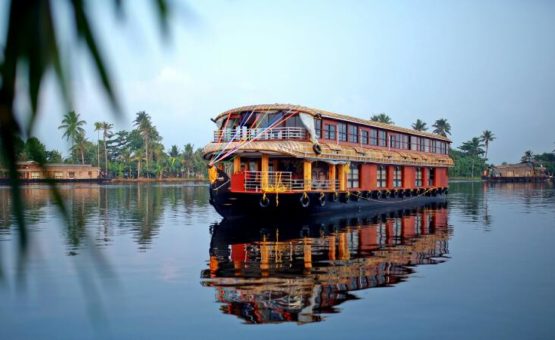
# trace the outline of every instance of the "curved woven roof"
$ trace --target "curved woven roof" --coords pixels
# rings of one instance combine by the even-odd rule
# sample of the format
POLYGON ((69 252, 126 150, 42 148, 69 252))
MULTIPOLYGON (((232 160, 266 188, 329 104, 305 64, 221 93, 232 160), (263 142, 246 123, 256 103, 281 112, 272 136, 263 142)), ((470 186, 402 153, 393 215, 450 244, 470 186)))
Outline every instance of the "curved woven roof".
POLYGON ((350 122, 372 127, 380 128, 386 130, 398 132, 450 142, 451 142, 449 138, 436 134, 427 132, 417 131, 413 129, 405 128, 389 124, 382 123, 350 116, 313 108, 298 105, 288 104, 260 104, 256 105, 244 106, 228 110, 216 116, 216 120, 231 113, 238 113, 247 111, 287 111, 307 113, 313 116, 318 116, 350 122))
MULTIPOLYGON (((253 152, 271 154, 277 154, 299 158, 326 161, 341 161, 370 162, 380 164, 390 164, 424 166, 432 166, 449 167, 453 166, 453 161, 448 155, 428 153, 406 150, 391 150, 375 147, 358 147, 346 146, 330 143, 321 143, 322 153, 319 155, 315 154, 312 148, 312 143, 308 142, 294 141, 259 141, 255 143, 244 144, 240 141, 229 144, 229 149, 233 149, 238 146, 237 154, 253 152)), ((203 152, 205 157, 219 152, 223 148, 223 143, 210 143, 204 147, 203 152)))

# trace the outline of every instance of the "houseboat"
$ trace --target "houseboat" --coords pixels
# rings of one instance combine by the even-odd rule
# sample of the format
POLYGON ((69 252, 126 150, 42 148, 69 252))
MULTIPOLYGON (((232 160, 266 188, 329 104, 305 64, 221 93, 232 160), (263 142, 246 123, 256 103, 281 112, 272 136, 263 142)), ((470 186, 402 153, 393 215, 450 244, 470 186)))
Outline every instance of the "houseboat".
POLYGON ((350 209, 368 209, 404 203, 408 201, 431 202, 445 200, 448 190, 447 170, 454 164, 448 154, 450 140, 443 136, 301 106, 280 104, 239 107, 222 113, 213 119, 217 126, 213 139, 203 150, 204 156, 209 161, 210 202, 221 215, 227 218, 262 216, 287 217, 295 215, 310 215, 350 209))
POLYGON ((485 170, 483 174, 482 179, 488 182, 545 182, 551 179, 546 169, 541 164, 537 165, 531 162, 523 162, 525 163, 511 164, 505 164, 492 166, 485 170))

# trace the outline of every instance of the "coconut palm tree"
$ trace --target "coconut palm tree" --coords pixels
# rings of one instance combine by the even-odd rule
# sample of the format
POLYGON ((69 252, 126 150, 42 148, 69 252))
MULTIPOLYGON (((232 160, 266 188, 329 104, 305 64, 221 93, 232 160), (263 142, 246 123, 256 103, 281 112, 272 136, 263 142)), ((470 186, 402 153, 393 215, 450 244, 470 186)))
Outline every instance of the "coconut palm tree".
POLYGON ((527 150, 521 158, 521 163, 532 163, 532 162, 534 155, 532 151, 531 150, 527 150))
POLYGON ((61 124, 57 129, 64 129, 63 139, 65 136, 66 140, 71 140, 72 144, 72 149, 79 139, 80 142, 84 138, 85 132, 83 127, 86 123, 86 121, 80 119, 80 115, 74 111, 70 111, 69 113, 65 114, 61 124))
POLYGON ((493 133, 489 130, 484 130, 480 138, 480 140, 484 143, 485 149, 485 157, 487 160, 488 152, 489 142, 493 141, 496 138, 493 133))
POLYGON ((98 121, 94 123, 95 130, 94 131, 98 132, 97 137, 97 163, 100 168, 100 142, 99 144, 100 138, 100 132, 102 129, 102 122, 98 122, 98 121))
POLYGON ((145 150, 145 154, 146 168, 148 171, 149 165, 149 149, 150 137, 152 133, 152 128, 151 117, 145 111, 141 111, 137 113, 137 116, 134 122, 134 126, 138 129, 140 134, 143 139, 145 150))
POLYGON ((385 113, 379 113, 381 114, 373 115, 370 119, 371 121, 380 122, 380 123, 389 124, 394 124, 394 123, 390 117, 385 113))
POLYGON ((450 136, 451 132, 451 127, 447 120, 448 119, 441 118, 443 119, 439 119, 432 125, 434 128, 433 132, 437 134, 441 135, 445 137, 449 134, 450 136))
POLYGON ((460 150, 464 151, 467 155, 471 156, 472 161, 471 166, 471 177, 474 177, 474 167, 475 159, 480 157, 485 152, 482 148, 483 144, 481 142, 480 138, 476 137, 475 137, 468 141, 463 143, 459 148, 460 150))
POLYGON ((418 118, 416 122, 412 124, 412 128, 417 131, 427 131, 428 129, 427 124, 423 121, 419 119, 418 118))
POLYGON ((106 139, 111 137, 112 136, 111 131, 114 125, 104 121, 100 123, 101 128, 103 131, 103 143, 104 147, 105 167, 105 171, 107 175, 108 173, 108 163, 107 148, 106 139))
POLYGON ((84 164, 84 156, 87 140, 85 136, 84 132, 80 133, 75 137, 73 146, 71 147, 72 152, 77 152, 80 154, 81 158, 81 164, 84 164))

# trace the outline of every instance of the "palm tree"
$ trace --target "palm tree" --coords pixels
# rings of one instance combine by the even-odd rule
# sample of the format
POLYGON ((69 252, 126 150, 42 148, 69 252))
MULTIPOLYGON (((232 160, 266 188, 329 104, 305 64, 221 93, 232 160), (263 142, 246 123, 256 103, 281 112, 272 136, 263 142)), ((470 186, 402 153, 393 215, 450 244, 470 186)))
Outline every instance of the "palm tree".
POLYGON ((527 150, 521 158, 521 163, 531 163, 533 159, 533 152, 531 150, 527 150))
POLYGON ((390 117, 385 113, 379 113, 381 114, 373 115, 370 119, 371 121, 378 122, 386 124, 394 124, 394 123, 390 117))
POLYGON ((435 120, 437 121, 432 125, 435 129, 432 131, 435 133, 443 136, 446 137, 451 134, 451 127, 449 123, 448 124, 447 119, 442 118, 442 119, 435 120))
POLYGON ((100 138, 100 130, 102 130, 102 122, 95 122, 94 124, 95 130, 93 130, 98 132, 97 139, 97 163, 100 168, 100 146, 99 142, 100 138))
POLYGON ((83 139, 85 132, 83 127, 86 123, 86 121, 80 119, 80 115, 74 111, 72 111, 66 114, 65 114, 61 125, 57 128, 65 130, 63 136, 68 140, 72 140, 72 148, 74 147, 78 139, 83 139))
POLYGON ((471 177, 474 177, 474 167, 475 159, 480 157, 485 152, 482 148, 483 144, 481 142, 480 138, 476 137, 475 137, 468 141, 463 143, 461 147, 458 148, 463 151, 468 155, 471 156, 472 161, 471 166, 471 177))
POLYGON ((150 137, 152 132, 152 128, 151 117, 145 111, 141 111, 137 113, 137 117, 134 121, 134 126, 138 129, 140 134, 143 139, 145 148, 145 153, 146 167, 147 171, 149 167, 149 147, 150 137))
POLYGON ((104 121, 100 123, 101 128, 103 131, 103 142, 104 148, 105 166, 105 170, 106 176, 108 173, 108 163, 107 150, 106 139, 112 137, 111 130, 113 126, 114 125, 104 121))
POLYGON ((412 128, 417 131, 427 131, 428 129, 427 124, 423 121, 419 119, 417 119, 417 120, 413 125, 412 123, 412 128))
POLYGON ((484 130, 480 138, 483 143, 484 143, 485 147, 485 158, 487 159, 488 152, 489 142, 493 141, 496 138, 493 133, 489 130, 484 130))
POLYGON ((75 151, 81 154, 81 164, 84 164, 84 159, 85 145, 87 142, 84 132, 80 133, 75 137, 73 146, 71 147, 72 151, 75 151))

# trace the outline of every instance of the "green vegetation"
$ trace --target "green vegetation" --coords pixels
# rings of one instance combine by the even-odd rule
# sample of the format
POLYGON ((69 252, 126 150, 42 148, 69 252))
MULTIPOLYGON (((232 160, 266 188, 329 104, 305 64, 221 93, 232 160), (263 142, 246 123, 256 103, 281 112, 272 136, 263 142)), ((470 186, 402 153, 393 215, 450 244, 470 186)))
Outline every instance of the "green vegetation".
POLYGON ((449 134, 450 136, 451 132, 451 128, 450 123, 447 122, 447 119, 441 119, 436 120, 436 122, 431 126, 434 127, 433 133, 435 133, 445 137, 449 134))
POLYGON ((454 177, 473 177, 480 176, 483 170, 487 168, 486 159, 481 157, 485 152, 482 148, 483 146, 479 137, 475 137, 464 143, 458 148, 460 150, 450 149, 449 153, 454 162, 454 167, 449 169, 449 176, 454 177))
POLYGON ((428 129, 427 124, 423 121, 421 119, 417 119, 415 123, 412 124, 412 128, 417 131, 427 131, 428 129))
POLYGON ((548 173, 552 175, 555 174, 555 149, 551 152, 545 152, 541 154, 535 154, 530 150, 526 150, 521 158, 521 163, 532 163, 536 166, 544 167, 547 169, 548 173))
POLYGON ((86 121, 80 119, 79 114, 72 111, 65 116, 60 129, 64 130, 63 136, 72 141, 71 153, 65 160, 57 150, 47 151, 44 145, 35 137, 29 138, 26 142, 18 140, 17 160, 22 161, 34 160, 41 164, 46 163, 85 163, 100 167, 104 176, 122 178, 163 178, 167 177, 180 178, 205 178, 207 163, 202 156, 202 150, 188 143, 181 149, 176 145, 172 145, 167 153, 160 135, 149 114, 143 111, 137 113, 133 130, 129 131, 122 130, 115 133, 111 132, 113 125, 107 122, 97 122, 93 125, 98 133, 96 144, 87 139, 85 132, 86 121), (102 139, 99 137, 102 130, 102 139))
POLYGON ((370 120, 373 121, 382 123, 387 124, 394 124, 394 123, 390 116, 385 113, 381 113, 376 115, 371 116, 370 120))
POLYGON ((491 141, 495 140, 496 137, 494 135, 490 130, 484 130, 480 138, 480 140, 484 143, 485 149, 485 158, 487 159, 489 144, 491 141))

